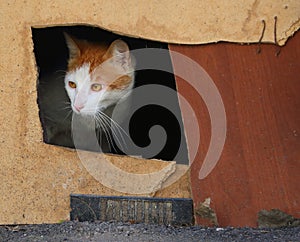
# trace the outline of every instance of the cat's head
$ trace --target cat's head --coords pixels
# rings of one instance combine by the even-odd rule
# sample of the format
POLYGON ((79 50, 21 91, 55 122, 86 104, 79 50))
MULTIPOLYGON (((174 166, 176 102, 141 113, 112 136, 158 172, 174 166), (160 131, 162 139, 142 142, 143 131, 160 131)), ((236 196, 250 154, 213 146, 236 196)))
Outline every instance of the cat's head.
POLYGON ((109 45, 90 43, 86 41, 78 40, 66 34, 64 34, 69 51, 68 69, 65 78, 65 88, 70 99, 72 109, 74 112, 83 116, 94 116, 97 112, 102 111, 118 102, 122 98, 131 91, 134 83, 134 66, 132 58, 129 51, 128 45, 123 40, 116 40, 109 45))

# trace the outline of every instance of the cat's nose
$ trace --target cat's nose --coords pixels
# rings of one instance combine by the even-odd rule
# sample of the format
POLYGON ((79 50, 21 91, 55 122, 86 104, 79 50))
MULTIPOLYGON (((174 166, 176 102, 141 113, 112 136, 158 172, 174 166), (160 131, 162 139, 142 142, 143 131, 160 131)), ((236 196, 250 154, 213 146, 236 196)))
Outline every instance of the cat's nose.
POLYGON ((76 111, 80 112, 81 109, 83 109, 84 105, 74 105, 74 107, 76 110, 76 111))

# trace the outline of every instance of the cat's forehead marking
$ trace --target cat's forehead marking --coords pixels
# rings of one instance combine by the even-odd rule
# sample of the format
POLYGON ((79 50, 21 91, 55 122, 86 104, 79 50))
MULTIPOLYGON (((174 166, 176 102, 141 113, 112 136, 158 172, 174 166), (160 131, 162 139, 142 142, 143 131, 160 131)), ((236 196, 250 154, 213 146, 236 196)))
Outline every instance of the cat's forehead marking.
POLYGON ((91 72, 98 66, 106 60, 104 56, 107 50, 108 46, 104 44, 100 44, 96 45, 96 44, 81 43, 80 46, 80 55, 70 60, 69 59, 69 63, 68 67, 69 71, 73 71, 79 68, 88 64, 89 66, 89 72, 91 72))
POLYGON ((86 42, 87 41, 76 40, 76 46, 75 50, 80 50, 69 58, 68 67, 69 79, 82 85, 85 83, 96 82, 103 84, 107 86, 107 90, 120 90, 124 89, 129 88, 133 85, 133 77, 132 73, 128 73, 124 72, 124 68, 118 65, 113 64, 114 62, 107 61, 112 54, 109 50, 111 45, 110 46, 103 44, 97 44, 86 42))

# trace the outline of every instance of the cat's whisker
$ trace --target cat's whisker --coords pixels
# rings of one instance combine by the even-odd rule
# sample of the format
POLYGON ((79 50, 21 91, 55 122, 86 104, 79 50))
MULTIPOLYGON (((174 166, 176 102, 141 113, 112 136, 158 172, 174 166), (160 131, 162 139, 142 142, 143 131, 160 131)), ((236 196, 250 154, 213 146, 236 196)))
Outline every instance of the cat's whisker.
POLYGON ((114 121, 112 124, 112 128, 113 130, 117 130, 121 138, 123 143, 124 143, 126 148, 127 148, 127 144, 126 142, 123 134, 124 134, 129 138, 128 134, 124 131, 124 129, 120 127, 116 122, 116 125, 114 121))
POLYGON ((65 75, 61 74, 63 75, 59 75, 55 78, 56 80, 57 81, 65 78, 65 75))
MULTIPOLYGON (((100 131, 100 134, 102 129, 103 130, 110 149, 111 149, 112 146, 114 150, 115 148, 113 141, 113 140, 109 131, 109 124, 104 120, 102 116, 99 116, 95 117, 95 118, 97 122, 101 128, 99 131, 100 131)), ((101 134, 99 135, 101 136, 101 134)), ((100 143, 101 145, 101 142, 100 143)))
POLYGON ((99 111, 97 114, 98 117, 102 117, 100 118, 110 127, 114 137, 115 137, 117 142, 120 146, 121 149, 124 150, 124 145, 126 149, 127 147, 126 142, 124 138, 124 134, 128 137, 129 137, 128 135, 120 125, 107 115, 103 112, 99 111))
POLYGON ((44 113, 44 119, 46 119, 52 122, 56 122, 56 120, 52 118, 50 117, 52 116, 46 115, 44 113))
POLYGON ((99 142, 100 146, 102 143, 102 132, 101 131, 103 130, 99 129, 95 131, 98 131, 96 132, 97 136, 97 138, 99 142))
MULTIPOLYGON (((97 138, 101 146, 102 140, 102 131, 103 131, 106 138, 108 140, 107 134, 105 130, 104 131, 104 127, 103 129, 96 129, 96 132, 97 138)), ((97 120, 98 123, 99 121, 101 128, 102 126, 102 120, 97 120)), ((109 145, 110 147, 110 144, 109 145)))
POLYGON ((111 135, 109 131, 109 124, 104 120, 102 116, 95 116, 95 120, 97 125, 98 125, 99 128, 100 126, 100 131, 103 130, 106 137, 106 139, 111 149, 111 147, 115 148, 113 144, 113 141, 111 135))
POLYGON ((116 122, 106 114, 104 112, 100 111, 99 111, 103 116, 110 120, 113 124, 114 125, 121 131, 124 133, 122 134, 125 134, 129 139, 130 137, 129 136, 123 128, 116 122))
POLYGON ((130 139, 129 135, 126 132, 120 125, 107 115, 106 114, 102 112, 100 113, 103 113, 104 116, 111 121, 111 126, 113 130, 117 130, 121 138, 123 143, 125 144, 126 148, 127 148, 126 142, 123 135, 125 134, 129 139, 130 139))
POLYGON ((62 121, 62 123, 64 123, 72 113, 72 109, 68 110, 68 111, 65 117, 62 121))
POLYGON ((107 122, 108 121, 102 118, 104 117, 100 116, 98 117, 100 118, 102 122, 101 121, 102 126, 101 126, 105 133, 106 134, 107 134, 106 136, 108 143, 110 147, 113 147, 113 149, 117 149, 116 148, 114 145, 113 139, 111 133, 109 132, 110 130, 110 124, 111 123, 107 122))
POLYGON ((54 72, 56 74, 56 78, 54 79, 59 80, 64 79, 67 73, 67 71, 65 70, 58 70, 54 72))
POLYGON ((59 109, 64 110, 71 110, 73 109, 69 106, 64 106, 66 107, 62 107, 59 109))
POLYGON ((67 71, 65 70, 56 70, 55 73, 61 73, 65 75, 66 73, 67 75, 67 71))
POLYGON ((71 103, 70 101, 66 101, 62 102, 62 103, 59 108, 61 110, 72 110, 71 103))
POLYGON ((127 147, 125 140, 121 131, 119 131, 123 128, 119 128, 117 125, 116 126, 114 122, 111 118, 107 117, 104 117, 109 123, 114 136, 116 139, 116 140, 121 147, 122 150, 124 150, 124 148, 123 143, 125 146, 126 149, 127 147), (121 137, 121 141, 120 139, 121 137))
POLYGON ((63 120, 64 123, 68 118, 69 118, 72 113, 71 109, 67 114, 63 120))
MULTIPOLYGON (((120 146, 121 150, 124 150, 124 148, 121 141, 118 136, 118 134, 115 127, 114 128, 113 123, 109 122, 112 120, 110 120, 105 117, 103 117, 106 123, 110 128, 112 132, 113 137, 115 137, 117 142, 121 147, 120 146)), ((122 134, 121 136, 122 140, 123 140, 122 134)), ((124 143, 125 145, 125 142, 124 143)))

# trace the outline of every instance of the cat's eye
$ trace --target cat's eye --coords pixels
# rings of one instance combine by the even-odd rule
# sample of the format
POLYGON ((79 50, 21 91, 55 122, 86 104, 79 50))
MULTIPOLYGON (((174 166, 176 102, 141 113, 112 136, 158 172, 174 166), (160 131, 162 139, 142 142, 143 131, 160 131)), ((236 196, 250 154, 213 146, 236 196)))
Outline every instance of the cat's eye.
POLYGON ((71 81, 68 82, 69 87, 74 88, 72 89, 76 88, 76 83, 71 81))
POLYGON ((92 90, 97 92, 101 90, 102 89, 102 85, 100 84, 92 84, 91 87, 92 90))

